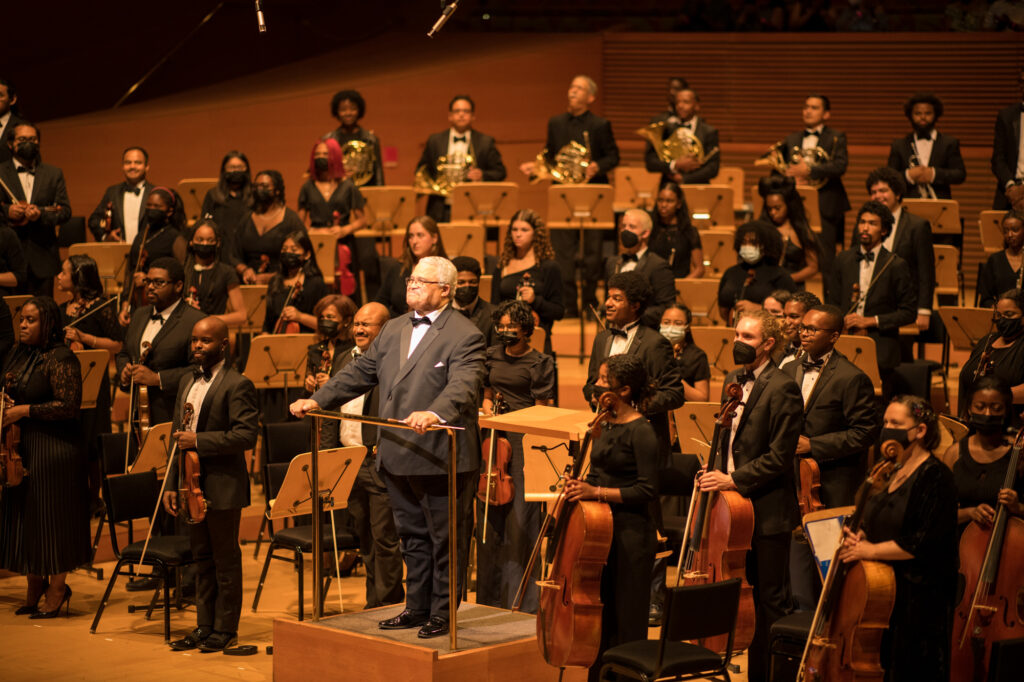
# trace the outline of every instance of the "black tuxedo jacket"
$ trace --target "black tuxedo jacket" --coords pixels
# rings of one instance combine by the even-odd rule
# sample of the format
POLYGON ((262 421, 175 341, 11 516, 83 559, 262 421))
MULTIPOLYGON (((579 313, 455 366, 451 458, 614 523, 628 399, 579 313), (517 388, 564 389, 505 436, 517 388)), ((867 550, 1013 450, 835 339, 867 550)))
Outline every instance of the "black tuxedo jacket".
MULTIPOLYGON (((732 447, 735 468, 732 477, 739 493, 751 500, 754 508, 754 534, 760 536, 791 532, 800 522, 794 475, 794 454, 802 427, 803 405, 801 393, 795 382, 770 361, 755 381, 740 417, 732 447)), ((726 376, 724 386, 734 381, 740 370, 734 370, 726 376)))
MULTIPOLYGON (((633 271, 645 278, 653 292, 653 296, 641 318, 641 323, 655 329, 659 329, 661 317, 666 308, 675 301, 677 294, 675 287, 675 277, 666 260, 648 248, 642 257, 638 259, 636 267, 633 271)), ((613 275, 620 271, 625 262, 621 255, 617 257, 608 257, 605 265, 606 275, 605 282, 613 275)))
MULTIPOLYGON (((870 329, 867 335, 875 340, 879 367, 883 374, 900 364, 900 350, 899 327, 913 322, 916 318, 917 293, 911 278, 910 268, 903 259, 882 247, 874 263, 873 276, 874 281, 867 292, 861 292, 861 296, 866 296, 864 317, 878 316, 878 326, 870 329), (885 267, 891 258, 893 263, 885 267)), ((831 284, 827 291, 828 303, 838 306, 845 314, 850 310, 854 284, 860 281, 859 247, 843 251, 836 258, 831 275, 831 284)))
MULTIPOLYGON (((931 185, 938 199, 951 199, 951 185, 964 183, 966 176, 966 170, 960 150, 958 140, 954 137, 938 132, 933 145, 931 155, 927 165, 935 169, 935 179, 931 185)), ((915 135, 913 132, 892 142, 887 165, 905 177, 905 172, 910 166, 910 159, 913 149, 915 135)), ((907 198, 924 198, 916 185, 908 182, 907 198)))
POLYGON ((8 146, 8 140, 13 138, 14 127, 28 122, 26 120, 19 117, 12 112, 0 138, 0 163, 4 163, 12 158, 11 152, 8 146))
MULTIPOLYGON (((682 377, 681 370, 675 361, 671 344, 659 332, 640 324, 626 354, 636 355, 641 359, 648 374, 648 381, 657 385, 644 414, 652 424, 658 436, 659 448, 659 466, 668 466, 670 447, 670 436, 668 424, 668 412, 684 404, 684 395, 681 382, 682 377)), ((612 339, 610 332, 606 329, 599 332, 595 337, 589 362, 587 382, 583 387, 584 396, 589 404, 594 395, 602 390, 596 384, 601 363, 608 357, 612 339)))
MULTIPOLYGON (((706 184, 719 174, 721 153, 717 153, 707 161, 704 165, 693 171, 683 174, 683 184, 706 184)), ((645 165, 648 171, 663 174, 662 183, 673 181, 673 172, 669 163, 662 161, 652 144, 647 142, 645 152, 645 165)), ((709 154, 713 149, 719 146, 719 134, 717 129, 705 122, 702 118, 698 117, 694 133, 695 137, 701 142, 705 155, 709 154)), ((663 139, 676 130, 679 126, 667 123, 663 131, 663 139)), ((652 119, 652 123, 664 121, 665 117, 661 115, 652 119)))
MULTIPOLYGON (((0 164, 0 176, 19 201, 26 201, 43 209, 56 205, 57 211, 42 210, 40 219, 20 226, 12 226, 22 243, 30 274, 39 279, 52 277, 60 271, 56 226, 66 222, 71 216, 71 209, 63 174, 60 168, 42 163, 37 164, 32 196, 26 198, 13 161, 9 160, 0 164)), ((7 208, 13 203, 5 191, 0 191, 0 220, 8 224, 7 208)))
MULTIPOLYGON (((457 470, 461 472, 476 471, 480 462, 480 441, 477 420, 484 368, 484 338, 473 323, 448 305, 430 326, 412 354, 408 355, 413 325, 409 314, 388 322, 366 352, 348 364, 311 397, 324 409, 334 409, 378 385, 379 389, 379 417, 403 419, 415 411, 431 411, 448 424, 465 427, 457 433, 457 470)), ((448 464, 448 434, 442 431, 432 431, 420 436, 411 430, 384 428, 379 431, 377 465, 396 475, 446 475, 448 464)))
POLYGON ((1020 126, 1020 117, 1022 104, 1013 104, 1003 109, 998 113, 995 124, 991 162, 991 169, 996 178, 996 189, 993 204, 993 209, 1000 210, 1007 210, 1011 208, 1005 194, 1006 184, 1014 180, 1016 176, 1021 131, 1020 126))
MULTIPOLYGON (((878 436, 881 426, 872 384, 869 378, 838 351, 833 351, 828 361, 823 367, 804 407, 804 418, 802 434, 810 439, 811 451, 810 456, 818 463, 821 473, 821 498, 827 508, 854 504, 856 491, 866 475, 867 452, 878 436)), ((780 369, 784 373, 794 379, 799 362, 790 362, 780 369)))
MULTIPOLYGON (((504 180, 508 176, 493 137, 471 129, 469 133, 470 148, 474 157, 474 165, 482 169, 484 182, 496 182, 504 180)), ((431 177, 437 177, 437 162, 440 156, 447 155, 450 130, 431 135, 428 139, 417 167, 424 166, 431 177)), ((427 213, 439 221, 444 216, 445 197, 430 194, 427 203, 427 213)))
MULTIPOLYGON (((105 219, 108 204, 110 204, 111 216, 111 222, 107 230, 119 230, 123 241, 127 235, 124 229, 125 224, 123 201, 127 187, 126 183, 122 182, 107 188, 101 200, 88 219, 88 226, 97 241, 102 241, 105 235, 100 223, 105 219)), ((154 187, 151 183, 145 182, 141 195, 141 206, 138 222, 136 226, 137 231, 141 231, 144 218, 145 204, 147 197, 154 187)))
MULTIPOLYGON (((841 177, 846 173, 848 162, 847 141, 845 133, 833 129, 825 125, 819 136, 818 146, 829 154, 829 162, 812 167, 810 176, 812 180, 828 179, 826 183, 818 190, 820 213, 827 217, 837 217, 851 208, 841 177)), ((791 151, 793 147, 801 147, 803 139, 802 130, 787 136, 784 140, 784 148, 791 151)))
MULTIPOLYGON (((242 509, 250 504, 250 488, 245 456, 245 450, 254 447, 257 439, 259 416, 256 393, 253 383, 226 363, 214 379, 202 404, 196 424, 197 442, 196 450, 200 461, 200 485, 210 510, 242 509)), ((177 390, 173 422, 175 431, 182 430, 182 411, 189 392, 196 378, 191 371, 181 377, 177 390)), ((177 457, 166 473, 176 485, 179 461, 177 457)))
POLYGON ((599 169, 598 173, 588 181, 592 184, 603 184, 609 182, 607 174, 619 164, 620 159, 618 147, 613 134, 610 122, 588 110, 576 118, 571 116, 568 112, 556 115, 549 119, 545 148, 548 161, 553 162, 556 154, 567 144, 572 141, 585 145, 583 134, 585 130, 589 135, 589 142, 592 162, 596 163, 599 169))
POLYGON ((928 221, 903 209, 900 216, 893 245, 893 252, 904 260, 910 268, 911 277, 916 289, 917 309, 932 309, 934 289, 936 285, 935 260, 931 228, 928 221))
MULTIPOLYGON (((181 379, 192 371, 190 348, 190 337, 193 326, 207 315, 181 301, 170 315, 154 338, 145 365, 160 375, 160 385, 148 387, 150 420, 153 424, 171 421, 174 413, 176 392, 181 379)), ((129 362, 136 362, 139 356, 139 345, 145 328, 154 309, 153 305, 145 305, 134 312, 126 332, 124 345, 116 357, 117 377, 129 362)))

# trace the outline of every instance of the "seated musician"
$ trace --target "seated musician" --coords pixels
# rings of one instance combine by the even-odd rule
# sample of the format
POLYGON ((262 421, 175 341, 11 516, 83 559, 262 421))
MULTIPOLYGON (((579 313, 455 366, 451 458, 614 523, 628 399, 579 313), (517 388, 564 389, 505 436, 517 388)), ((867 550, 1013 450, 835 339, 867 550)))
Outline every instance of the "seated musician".
POLYGON ((652 225, 648 213, 640 209, 628 209, 624 214, 620 223, 620 254, 616 257, 608 257, 605 266, 606 282, 615 274, 622 272, 635 272, 643 277, 651 289, 653 295, 647 306, 642 318, 642 323, 655 329, 660 322, 662 312, 677 298, 673 272, 666 261, 648 248, 652 225))
POLYGON ((283 178, 277 170, 264 170, 255 175, 252 211, 243 219, 234 235, 236 266, 245 283, 268 283, 278 270, 278 260, 285 238, 295 232, 305 232, 305 226, 297 214, 285 204, 285 187, 283 178))
POLYGON ((866 333, 875 341, 879 368, 883 379, 883 391, 887 396, 891 372, 901 361, 902 350, 898 328, 914 321, 917 307, 917 293, 912 280, 909 267, 904 260, 884 247, 883 242, 892 229, 893 217, 887 207, 877 201, 868 201, 858 212, 856 233, 859 245, 840 253, 831 272, 831 283, 827 290, 827 302, 845 311, 844 328, 846 333, 866 333))
POLYGON ((188 247, 189 254, 184 262, 185 274, 184 300, 190 305, 209 315, 217 317, 230 326, 245 323, 247 313, 236 269, 220 259, 223 243, 220 234, 220 229, 212 219, 203 219, 194 227, 188 247), (232 312, 226 311, 230 302, 232 312))
POLYGON ((568 501, 594 501, 607 503, 611 507, 613 528, 608 558, 601 575, 600 595, 602 604, 599 653, 596 661, 589 671, 588 680, 596 681, 601 667, 601 653, 619 644, 648 638, 649 582, 637 578, 648 573, 655 559, 656 538, 655 523, 649 512, 657 490, 657 438, 651 425, 642 414, 648 409, 645 403, 651 398, 651 384, 642 359, 635 355, 616 355, 600 362, 594 386, 597 396, 609 390, 616 395, 615 413, 604 421, 599 435, 593 440, 589 473, 584 480, 570 480, 565 487, 568 501))
POLYGON ((268 284, 263 333, 306 333, 317 328, 317 320, 313 313, 314 306, 329 292, 314 258, 314 250, 308 235, 302 230, 284 236, 278 260, 278 269, 268 284))
MULTIPOLYGON (((449 103, 448 120, 451 126, 448 130, 430 135, 416 168, 423 168, 431 180, 447 171, 439 166, 439 159, 444 156, 447 164, 458 166, 458 182, 499 182, 505 180, 507 173, 493 138, 474 129, 475 103, 468 95, 456 95, 449 103)), ((451 215, 451 196, 428 195, 425 213, 439 222, 449 222, 451 215)))
MULTIPOLYGON (((191 358, 195 372, 183 374, 177 387, 173 436, 176 442, 178 455, 166 470, 168 480, 177 482, 186 452, 191 451, 198 455, 200 488, 208 507, 201 522, 187 524, 192 554, 199 559, 196 565, 196 595, 197 627, 183 638, 170 643, 171 650, 180 651, 198 648, 202 652, 220 652, 236 643, 242 600, 242 558, 238 538, 242 509, 250 504, 250 488, 244 450, 256 445, 259 419, 255 389, 251 381, 225 362, 229 347, 228 329, 224 321, 207 316, 192 327, 190 335, 191 358)), ((164 491, 163 507, 172 516, 189 503, 175 489, 164 491)))
POLYGON ((1024 246, 1024 210, 1010 210, 1003 215, 1000 222, 1004 246, 1003 250, 991 254, 979 270, 976 295, 976 305, 985 309, 994 305, 999 294, 1010 289, 1024 287, 1024 281, 1021 277, 1024 246))
POLYGON ((337 372, 344 363, 344 355, 354 346, 352 325, 357 306, 348 297, 335 294, 328 294, 319 300, 314 306, 312 314, 317 321, 314 343, 308 346, 307 353, 306 374, 304 384, 307 393, 313 393, 325 384, 327 380, 337 372))
MULTIPOLYGON (((503 608, 511 608, 543 520, 543 504, 525 501, 523 434, 498 432, 507 439, 512 449, 507 472, 514 488, 511 504, 493 505, 487 510, 486 542, 483 541, 485 510, 483 501, 477 500, 477 603, 503 608)), ((514 300, 501 303, 493 312, 492 321, 499 343, 487 349, 484 375, 483 412, 494 412, 495 399, 499 393, 510 412, 536 405, 551 405, 555 396, 554 361, 552 357, 532 349, 529 341, 535 327, 533 312, 525 301, 514 300)), ((523 611, 534 614, 537 610, 538 592, 534 582, 539 575, 528 581, 521 605, 523 611)), ((486 462, 481 468, 481 475, 486 475, 486 462)), ((488 430, 481 435, 491 435, 488 430)))
POLYGON ((479 286, 481 271, 479 262, 474 258, 466 256, 460 256, 452 259, 452 263, 456 266, 458 279, 453 297, 453 307, 468 317, 477 327, 485 337, 486 346, 489 347, 497 343, 495 328, 492 318, 495 306, 479 297, 479 286))
POLYGON ((784 307, 793 295, 793 293, 784 289, 779 289, 774 291, 766 297, 762 303, 763 308, 783 323, 784 317, 784 307))
MULTIPOLYGON (((820 305, 821 301, 815 294, 804 291, 800 291, 787 296, 783 306, 783 312, 780 321, 782 328, 784 346, 781 352, 774 354, 780 368, 793 361, 802 346, 800 333, 800 329, 805 315, 812 307, 820 305)), ((771 311, 766 300, 765 309, 771 311)))
POLYGON ((925 400, 912 396, 902 396, 891 402, 885 412, 880 441, 895 440, 903 446, 903 454, 897 461, 901 465, 884 489, 866 500, 861 529, 856 536, 847 529, 839 559, 848 563, 860 560, 884 561, 891 564, 895 573, 895 603, 881 643, 881 664, 890 680, 949 680, 953 613, 956 595, 958 555, 957 546, 957 495, 953 474, 930 452, 939 444, 940 434, 937 417, 925 400))
POLYGON ((703 277, 705 269, 703 258, 702 243, 698 230, 693 226, 683 191, 678 184, 671 182, 663 185, 658 193, 654 211, 649 212, 652 224, 649 248, 668 262, 676 278, 698 279, 703 277))
POLYGON ((755 615, 754 635, 748 650, 748 680, 767 681, 769 666, 769 631, 774 622, 788 613, 790 606, 789 561, 792 531, 800 522, 794 483, 794 454, 802 426, 803 403, 798 385, 771 362, 772 350, 781 342, 781 327, 778 320, 762 309, 740 314, 732 356, 738 367, 725 377, 725 387, 734 382, 742 386, 743 400, 733 420, 726 461, 726 473, 719 470, 705 471, 698 477, 701 491, 733 490, 750 499, 753 505, 754 525, 751 547, 746 559, 746 578, 753 587, 755 615))
POLYGON ((782 243, 778 233, 770 224, 760 221, 753 221, 740 226, 736 230, 734 238, 734 248, 738 255, 738 263, 730 267, 723 273, 718 290, 718 304, 722 320, 731 320, 735 314, 746 311, 760 309, 766 297, 777 289, 796 291, 796 285, 788 272, 779 263, 781 255, 782 243))
POLYGON ((901 174, 907 182, 906 198, 952 199, 951 186, 965 182, 966 173, 957 138, 938 132, 935 127, 944 110, 943 103, 932 93, 918 93, 911 96, 904 105, 904 113, 912 127, 912 132, 901 138, 894 140, 891 144, 887 166, 901 174))
POLYGON ((126 148, 122 154, 122 169, 125 180, 107 188, 102 198, 88 219, 88 226, 97 241, 109 241, 133 243, 143 224, 143 208, 149 192, 153 189, 153 185, 146 180, 149 169, 149 154, 144 148, 136 146, 126 148))
POLYGON ((968 436, 949 446, 942 458, 952 471, 957 490, 959 526, 961 533, 972 520, 985 528, 991 527, 999 503, 1005 504, 1012 515, 1024 517, 1024 505, 1020 502, 1024 494, 1024 477, 1017 475, 1013 487, 1003 487, 1011 457, 1011 439, 1006 436, 1013 418, 1013 396, 1010 386, 997 376, 986 376, 980 378, 971 385, 967 402, 967 415, 970 431, 968 436))
POLYGON ((354 90, 343 90, 335 93, 330 104, 331 114, 339 123, 338 127, 324 135, 323 140, 332 139, 344 149, 349 142, 363 143, 369 147, 368 157, 371 167, 368 172, 369 178, 360 186, 383 186, 384 180, 380 141, 373 132, 363 129, 359 123, 366 113, 366 103, 360 93, 354 90))
POLYGON ((903 209, 902 202, 906 186, 899 174, 886 166, 874 170, 867 176, 866 187, 870 198, 886 206, 893 215, 893 229, 882 243, 885 248, 903 259, 909 267, 917 295, 917 317, 915 323, 919 330, 925 331, 929 328, 936 284, 935 263, 931 226, 928 221, 903 209))
MULTIPOLYGON (((648 172, 663 174, 662 183, 673 182, 677 184, 706 184, 718 175, 720 167, 720 154, 716 151, 718 147, 718 130, 699 117, 700 105, 700 98, 692 88, 684 88, 676 93, 674 108, 678 121, 667 120, 662 132, 662 140, 667 138, 681 128, 685 128, 701 143, 705 157, 704 162, 691 156, 682 157, 667 163, 661 159, 653 144, 647 142, 645 154, 645 164, 648 172)), ((651 123, 657 123, 660 117, 656 117, 651 123)))
POLYGON ((407 226, 403 243, 402 255, 399 260, 384 258, 380 259, 381 283, 376 300, 387 307, 392 318, 400 316, 408 311, 406 300, 406 281, 420 259, 429 256, 436 256, 447 258, 441 234, 436 222, 428 216, 420 216, 412 220, 407 226))
MULTIPOLYGON (((141 220, 141 230, 137 233, 128 253, 127 268, 131 268, 131 275, 136 291, 140 291, 150 263, 158 259, 170 257, 183 264, 187 251, 187 242, 183 234, 185 227, 185 217, 180 198, 174 190, 164 187, 157 187, 150 190, 145 200, 143 214, 141 220)), ((126 326, 130 319, 132 307, 138 303, 133 300, 122 300, 120 316, 121 323, 126 326)))
POLYGON ((798 192, 792 179, 778 176, 767 176, 759 180, 758 191, 764 202, 760 220, 774 225, 783 241, 782 265, 789 271, 793 280, 801 291, 806 287, 806 282, 819 273, 820 249, 817 238, 812 230, 806 216, 802 199, 798 192))
POLYGON ((969 358, 962 366, 959 377, 959 392, 958 415, 966 415, 969 404, 968 400, 971 384, 983 376, 996 376, 1011 386, 1014 406, 1024 405, 1024 320, 1024 289, 1011 289, 1001 294, 995 304, 993 315, 993 330, 981 338, 972 350, 969 358))
POLYGON ((679 303, 672 303, 662 314, 659 331, 672 345, 674 359, 680 371, 685 401, 705 401, 709 400, 710 384, 710 369, 706 353, 694 344, 693 337, 690 328, 692 321, 692 314, 689 308, 679 303))

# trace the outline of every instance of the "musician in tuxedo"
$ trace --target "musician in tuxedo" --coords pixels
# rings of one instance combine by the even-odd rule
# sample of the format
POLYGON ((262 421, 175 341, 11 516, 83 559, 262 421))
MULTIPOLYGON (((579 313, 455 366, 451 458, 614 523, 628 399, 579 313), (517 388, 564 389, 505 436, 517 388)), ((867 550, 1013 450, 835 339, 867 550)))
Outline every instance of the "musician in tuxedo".
POLYGON ((453 296, 453 307, 462 313, 473 322, 483 335, 485 339, 485 347, 489 347, 498 343, 493 320, 494 305, 479 296, 479 285, 482 270, 479 263, 475 258, 467 256, 460 256, 452 259, 452 263, 457 267, 457 281, 453 296))
MULTIPOLYGON (((448 130, 431 135, 427 141, 417 167, 423 167, 430 178, 435 178, 439 175, 438 161, 442 155, 448 164, 462 164, 471 156, 472 161, 465 173, 465 182, 500 182, 506 178, 507 173, 493 137, 477 131, 472 127, 475 119, 475 102, 467 95, 456 95, 449 103, 448 121, 452 125, 448 130)), ((429 195, 425 212, 438 222, 448 222, 450 218, 451 198, 437 195, 429 195)))
POLYGON ((606 328, 596 334, 590 355, 587 378, 583 391, 585 399, 591 403, 601 393, 597 386, 600 367, 604 360, 612 355, 627 354, 640 356, 650 381, 656 386, 643 414, 651 423, 658 437, 659 453, 658 466, 662 468, 669 466, 670 453, 669 412, 683 404, 684 398, 681 370, 674 360, 672 344, 657 330, 644 325, 641 321, 652 293, 643 276, 636 272, 622 272, 608 277, 608 295, 605 305, 606 328))
MULTIPOLYGON (((604 184, 609 182, 608 173, 619 164, 619 151, 609 121, 593 113, 590 108, 597 96, 598 86, 589 76, 579 75, 574 77, 569 87, 567 112, 554 116, 549 120, 544 155, 547 162, 553 165, 557 153, 572 141, 587 147, 590 161, 585 170, 585 183, 604 184)), ((549 237, 556 253, 556 260, 562 272, 568 304, 565 317, 576 317, 590 306, 597 306, 596 287, 601 271, 602 232, 598 230, 584 230, 582 310, 577 307, 576 261, 579 254, 579 233, 575 230, 554 230, 549 237)), ((536 162, 527 162, 520 165, 521 172, 532 177, 536 169, 536 162)))
POLYGON ((913 284, 909 267, 904 260, 884 247, 883 242, 892 229, 893 217, 888 208, 875 200, 864 203, 858 214, 856 227, 859 245, 840 253, 831 274, 831 283, 826 296, 827 302, 844 310, 844 329, 849 333, 866 333, 875 341, 879 368, 883 379, 883 393, 888 394, 891 387, 891 374, 902 358, 899 328, 914 321, 916 316, 917 292, 913 284))
MULTIPOLYGON (((780 319, 782 330, 784 348, 775 352, 772 356, 777 359, 777 364, 781 368, 796 359, 796 355, 801 348, 800 328, 805 315, 812 307, 822 304, 817 295, 806 291, 799 291, 791 294, 784 292, 788 296, 783 304, 783 313, 780 319)), ((766 304, 765 309, 769 309, 766 304)))
MULTIPOLYGON (((480 460, 480 442, 477 420, 484 368, 484 340, 476 326, 449 306, 456 281, 456 267, 445 258, 429 256, 419 260, 407 281, 407 303, 413 312, 388 322, 366 352, 351 362, 308 399, 296 400, 291 406, 292 414, 299 418, 318 408, 334 409, 379 385, 379 418, 400 420, 414 429, 379 429, 376 466, 386 484, 407 568, 406 610, 379 623, 381 630, 419 628, 418 637, 429 638, 447 634, 450 597, 448 553, 448 436, 443 430, 426 431, 438 423, 464 428, 457 432, 457 509, 462 520, 470 513, 480 460)), ((468 558, 469 535, 460 532, 458 541, 459 575, 468 558)), ((461 585, 455 585, 454 598, 459 601, 461 585)))
POLYGON ((719 131, 698 116, 700 109, 700 98, 692 88, 683 88, 676 93, 674 104, 675 116, 666 118, 660 115, 651 120, 652 125, 664 120, 665 124, 662 130, 662 140, 666 139, 680 128, 686 128, 702 145, 706 159, 702 166, 694 157, 685 156, 666 163, 662 160, 654 146, 648 140, 645 152, 645 164, 648 172, 663 174, 661 184, 672 182, 679 184, 707 184, 719 173, 720 163, 720 154, 716 152, 712 155, 712 151, 718 148, 719 131))
POLYGON ((149 168, 149 154, 144 148, 136 146, 126 148, 122 155, 122 167, 124 181, 108 187, 97 206, 88 218, 88 226, 97 241, 122 241, 131 244, 140 230, 146 201, 149 193, 154 187, 147 179, 149 168))
POLYGON ((887 167, 881 167, 868 174, 866 186, 870 199, 883 204, 893 214, 893 229, 883 241, 883 247, 902 258, 909 265, 912 281, 916 285, 917 305, 917 315, 915 323, 920 331, 927 331, 930 325, 936 283, 935 262, 931 225, 928 221, 903 209, 902 201, 907 187, 898 173, 887 167))
MULTIPOLYGON (((183 638, 170 643, 171 649, 178 651, 196 648, 204 652, 222 651, 236 642, 242 602, 242 558, 238 540, 241 511, 250 504, 250 487, 244 451, 256 445, 259 418, 254 384, 225 361, 229 350, 228 329, 223 321, 211 316, 197 321, 190 330, 190 353, 194 371, 184 374, 177 385, 173 434, 179 453, 167 468, 167 479, 176 483, 184 454, 192 450, 198 455, 200 470, 199 486, 208 505, 204 520, 188 526, 191 549, 196 559, 196 591, 197 627, 183 638)), ((163 494, 163 507, 173 516, 186 502, 171 488, 163 494)))
POLYGON ((829 98, 821 94, 812 94, 805 98, 802 113, 804 130, 792 133, 782 140, 785 154, 794 148, 809 149, 820 148, 828 154, 828 161, 811 166, 804 160, 790 166, 784 174, 795 179, 800 186, 813 181, 826 180, 818 190, 819 207, 822 223, 822 231, 818 236, 821 252, 820 272, 828 272, 835 258, 837 245, 841 248, 843 243, 845 212, 851 208, 842 180, 848 165, 847 139, 845 134, 827 125, 831 115, 829 98))
POLYGON ((664 122, 674 125, 679 123, 680 120, 675 107, 677 94, 682 90, 689 88, 689 83, 685 78, 676 76, 668 78, 667 99, 667 108, 657 115, 652 118, 651 123, 664 122))
POLYGON ((741 313, 735 328, 733 358, 739 368, 726 375, 725 384, 738 383, 742 387, 743 399, 732 421, 725 457, 725 470, 702 471, 698 480, 701 491, 736 491, 751 501, 754 514, 754 530, 746 562, 746 578, 753 588, 755 612, 755 632, 748 651, 748 680, 767 681, 769 666, 769 631, 774 622, 789 612, 791 602, 789 569, 790 541, 793 529, 800 523, 794 478, 794 454, 802 426, 803 405, 798 385, 771 362, 772 352, 781 339, 781 326, 777 319, 763 309, 741 313))
POLYGON ((27 122, 13 111, 18 99, 16 90, 12 82, 4 76, 0 75, 0 164, 11 159, 11 152, 7 141, 13 137, 13 132, 17 125, 27 122))
POLYGON ((991 168, 997 182, 992 208, 996 210, 1024 209, 1024 156, 1019 153, 1020 149, 1022 125, 1024 121, 1024 67, 1017 73, 1018 83, 1021 94, 1021 101, 1010 105, 1000 110, 996 117, 992 147, 991 168))
POLYGON ((125 335, 125 341, 115 360, 121 389, 127 391, 133 378, 136 385, 148 387, 150 423, 155 424, 171 421, 174 413, 176 392, 181 379, 191 371, 190 339, 193 326, 206 315, 181 300, 185 271, 175 258, 166 257, 153 260, 145 276, 145 291, 148 305, 137 308, 133 313, 125 335), (140 360, 145 352, 145 361, 140 360))
POLYGON ((620 223, 620 236, 621 248, 619 257, 609 257, 606 262, 605 273, 606 283, 613 275, 623 272, 635 272, 643 276, 653 295, 644 310, 641 321, 645 325, 655 329, 659 328, 662 315, 667 307, 675 301, 676 295, 674 274, 667 261, 649 249, 649 242, 652 230, 652 220, 648 213, 640 209, 629 209, 624 214, 620 223))
POLYGON ((365 143, 369 147, 372 166, 372 175, 362 186, 384 186, 384 178, 380 142, 376 135, 360 126, 360 122, 366 112, 366 103, 361 94, 354 90, 343 90, 334 94, 330 105, 331 113, 337 120, 340 126, 324 135, 323 139, 333 138, 344 150, 347 143, 352 141, 365 143))
POLYGON ((51 295, 53 290, 53 278, 61 269, 57 243, 57 226, 67 221, 72 214, 63 174, 60 168, 42 163, 40 154, 41 132, 32 123, 22 122, 16 125, 7 139, 7 147, 13 157, 0 164, 0 178, 6 187, 0 191, 0 218, 13 228, 21 242, 28 267, 28 275, 24 284, 20 287, 21 293, 51 295))
POLYGON ((894 140, 891 144, 887 166, 901 174, 907 185, 906 198, 952 199, 951 185, 962 184, 966 177, 966 171, 957 138, 938 132, 935 127, 944 110, 942 101, 931 93, 918 93, 911 96, 904 105, 904 113, 914 129, 904 137, 894 140))

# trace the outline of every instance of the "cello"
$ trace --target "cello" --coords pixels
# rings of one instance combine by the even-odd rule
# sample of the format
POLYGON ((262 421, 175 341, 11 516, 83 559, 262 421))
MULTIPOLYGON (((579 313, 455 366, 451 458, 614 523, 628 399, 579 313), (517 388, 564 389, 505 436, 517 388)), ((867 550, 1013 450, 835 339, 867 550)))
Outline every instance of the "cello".
MULTIPOLYGON (((677 573, 677 587, 681 582, 687 585, 706 584, 737 578, 741 580, 740 600, 734 635, 734 651, 748 648, 754 634, 755 612, 752 587, 746 580, 745 569, 746 556, 751 547, 754 525, 754 513, 751 501, 734 491, 700 491, 696 480, 687 519, 677 573)), ((726 397, 716 418, 706 469, 710 471, 717 467, 724 472, 727 464, 728 439, 733 419, 742 399, 742 386, 738 383, 730 383, 725 390, 726 397)), ((728 645, 728 634, 711 637, 700 641, 700 645, 715 651, 724 651, 728 645)))
MULTIPOLYGON (((511 444, 508 439, 497 435, 497 429, 492 429, 491 436, 483 441, 482 450, 486 472, 481 474, 478 485, 477 498, 485 504, 484 510, 483 529, 481 543, 486 544, 488 516, 490 506, 501 506, 511 503, 514 497, 515 487, 509 469, 512 456, 511 444)), ((497 415, 509 412, 509 407, 500 392, 496 392, 494 397, 493 414, 497 415)))
MULTIPOLYGON (((1024 520, 1011 516, 1006 505, 1000 502, 991 526, 986 528, 972 521, 964 531, 959 545, 960 569, 968 586, 974 585, 973 591, 966 590, 954 613, 953 646, 951 659, 952 679, 958 682, 987 679, 992 642, 1024 637, 1024 520)), ((1009 463, 1002 488, 1013 488, 1021 463, 1021 451, 1024 446, 1024 429, 1016 437, 1011 450, 1009 463)))
MULTIPOLYGON (((798 672, 797 682, 883 680, 884 672, 880 662, 881 639, 888 626, 895 599, 895 576, 892 566, 884 562, 863 560, 848 564, 838 558, 843 545, 840 541, 831 559, 798 672)), ((902 457, 902 448, 894 441, 887 441, 880 446, 883 458, 873 469, 858 490, 854 512, 846 519, 845 526, 855 534, 860 529, 865 503, 869 497, 885 488, 898 467, 897 463, 902 457)))

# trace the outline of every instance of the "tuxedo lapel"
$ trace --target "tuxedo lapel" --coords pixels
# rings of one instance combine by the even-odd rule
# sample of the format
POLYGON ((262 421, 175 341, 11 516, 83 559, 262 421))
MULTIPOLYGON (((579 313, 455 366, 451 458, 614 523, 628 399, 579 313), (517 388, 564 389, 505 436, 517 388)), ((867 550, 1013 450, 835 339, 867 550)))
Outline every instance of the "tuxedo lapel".
POLYGON ((113 200, 111 209, 115 217, 115 224, 122 226, 122 238, 126 237, 125 236, 124 228, 126 228, 125 219, 123 208, 124 197, 126 192, 126 186, 122 183, 117 189, 115 193, 115 199, 113 200))
MULTIPOLYGON (((209 388, 200 410, 196 424, 196 431, 198 432, 206 429, 206 425, 212 405, 216 402, 219 402, 219 393, 226 373, 228 370, 226 363, 214 380, 209 388)), ((195 378, 192 379, 194 384, 195 378)), ((188 395, 186 391, 185 395, 188 395)))
POLYGON ((806 403, 804 409, 805 414, 810 411, 814 403, 823 389, 833 377, 838 363, 837 353, 833 351, 828 362, 822 369, 814 385, 806 403))
POLYGON ((742 429, 744 424, 767 384, 770 373, 774 367, 770 364, 764 369, 756 380, 749 396, 744 405, 743 411, 740 417, 740 421, 737 427, 737 432, 742 429))
MULTIPOLYGON (((160 330, 154 337, 151 345, 156 346, 166 334, 170 333, 169 330, 173 328, 177 323, 186 305, 184 301, 179 299, 179 304, 161 326, 160 330)), ((150 315, 154 314, 150 311, 150 315)), ((151 311, 156 309, 151 308, 151 311)))
POLYGON ((402 335, 401 348, 403 363, 394 380, 393 385, 398 383, 409 373, 426 351, 438 337, 453 309, 449 305, 431 325, 408 358, 404 359, 408 353, 408 349, 411 344, 412 324, 407 315, 407 329, 403 329, 402 335))
MULTIPOLYGON (((25 201, 26 199, 20 180, 14 166, 13 161, 5 163, 0 169, 0 172, 7 187, 15 196, 18 201, 25 201)), ((10 198, 10 196, 4 196, 5 204, 10 198)))

